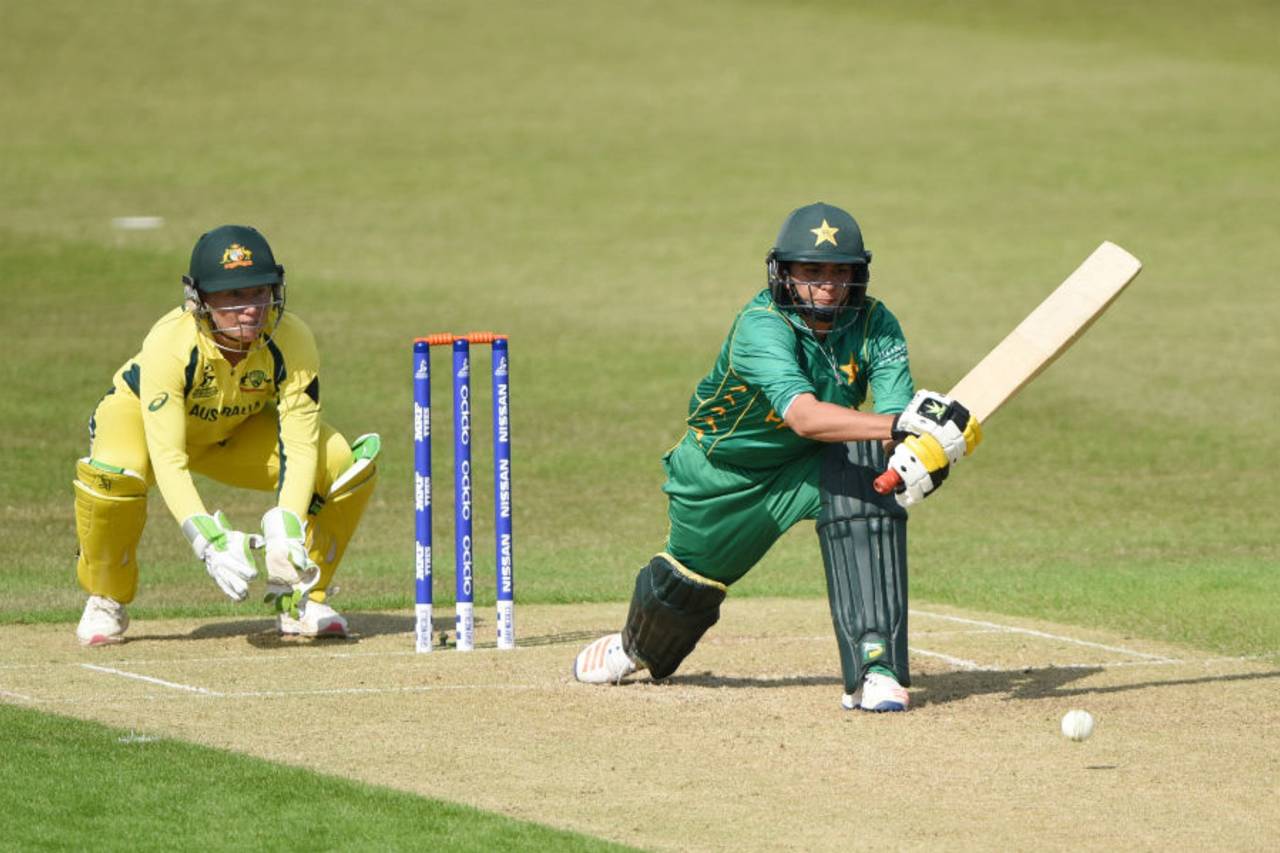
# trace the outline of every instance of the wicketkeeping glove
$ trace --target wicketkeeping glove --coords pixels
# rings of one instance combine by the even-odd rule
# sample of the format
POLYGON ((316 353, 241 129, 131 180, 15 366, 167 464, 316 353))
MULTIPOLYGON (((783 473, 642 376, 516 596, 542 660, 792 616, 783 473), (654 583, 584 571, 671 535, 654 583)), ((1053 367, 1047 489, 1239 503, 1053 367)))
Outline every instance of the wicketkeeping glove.
POLYGON ((894 494, 898 504, 905 508, 921 501, 939 488, 948 475, 950 463, 943 448, 935 438, 929 435, 921 436, 908 435, 895 448, 888 460, 888 467, 897 473, 901 481, 894 494))
POLYGON ((954 463, 973 452, 982 440, 981 424, 960 402, 939 393, 922 390, 915 394, 905 410, 895 417, 892 427, 892 434, 895 441, 901 442, 909 435, 932 435, 943 448, 950 462, 954 463))
POLYGON ((263 547, 263 538, 253 534, 247 534, 234 530, 223 513, 219 511, 212 516, 201 514, 191 516, 182 522, 182 529, 197 558, 202 560, 208 573, 223 592, 234 601, 244 601, 248 594, 250 582, 257 577, 258 571, 252 550, 263 547))
POLYGON ((305 521, 288 509, 277 507, 270 510, 263 516, 262 526, 266 550, 267 593, 263 601, 273 605, 277 612, 290 611, 296 618, 298 605, 319 582, 320 568, 307 554, 305 521))

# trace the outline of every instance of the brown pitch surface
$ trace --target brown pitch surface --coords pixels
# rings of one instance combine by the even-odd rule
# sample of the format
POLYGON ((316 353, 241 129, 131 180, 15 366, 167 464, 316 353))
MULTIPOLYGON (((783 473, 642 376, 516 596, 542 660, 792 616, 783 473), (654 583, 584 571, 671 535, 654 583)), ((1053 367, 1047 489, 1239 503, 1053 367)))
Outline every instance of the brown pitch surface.
POLYGON ((1280 841, 1280 660, 1223 657, 1080 629, 922 605, 912 610, 913 711, 875 716, 841 711, 837 656, 825 603, 820 600, 730 599, 722 619, 676 676, 659 685, 642 678, 619 687, 579 685, 570 678, 571 661, 582 644, 621 625, 624 605, 522 606, 517 609, 518 650, 493 650, 491 619, 479 619, 477 652, 414 654, 408 613, 353 613, 350 641, 281 642, 267 620, 134 622, 127 645, 87 651, 76 646, 70 625, 6 626, 0 657, 0 701, 251 754, 649 848, 667 850, 994 848, 1153 849, 1181 845, 1217 849, 1274 849, 1280 841), (1099 724, 1091 740, 1072 744, 1057 731, 1061 714, 1076 706, 1093 712, 1099 724))

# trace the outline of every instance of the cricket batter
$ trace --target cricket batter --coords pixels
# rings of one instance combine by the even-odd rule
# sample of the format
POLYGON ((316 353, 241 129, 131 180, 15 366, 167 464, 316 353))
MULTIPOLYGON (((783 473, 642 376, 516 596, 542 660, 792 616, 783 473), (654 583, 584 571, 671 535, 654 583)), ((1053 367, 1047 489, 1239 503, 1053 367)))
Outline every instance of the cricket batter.
POLYGON ((908 709, 906 510, 941 486, 952 464, 971 452, 981 440, 980 425, 961 404, 937 393, 914 390, 903 333, 896 319, 881 301, 866 295, 871 257, 855 219, 840 208, 817 202, 790 213, 767 259, 767 287, 738 313, 713 368, 694 390, 682 440, 664 456, 670 525, 666 547, 639 572, 624 629, 589 644, 575 659, 574 677, 586 683, 615 683, 643 668, 656 680, 671 675, 715 621, 729 586, 745 575, 791 525, 809 518, 816 522, 844 683, 843 707, 880 712, 908 709), (886 450, 903 483, 891 497, 875 493, 872 482, 886 467, 886 450), (871 393, 875 412, 857 411, 871 393))
POLYGON ((375 485, 379 436, 363 435, 351 445, 321 419, 318 352, 312 332, 295 314, 285 312, 285 275, 263 235, 249 226, 225 225, 201 235, 192 252, 183 303, 154 324, 137 355, 122 366, 89 421, 90 454, 76 463, 75 510, 79 548, 77 578, 89 597, 77 629, 80 644, 92 646, 122 642, 129 622, 125 607, 134 599, 138 584, 136 549, 145 525, 148 488, 154 483, 208 575, 230 599, 243 602, 258 571, 253 551, 265 547, 268 601, 275 607, 280 634, 346 636, 348 622, 325 601, 325 593, 375 485), (193 471, 240 488, 275 491, 278 503, 263 516, 261 535, 235 530, 223 512, 210 513, 194 487, 193 471))

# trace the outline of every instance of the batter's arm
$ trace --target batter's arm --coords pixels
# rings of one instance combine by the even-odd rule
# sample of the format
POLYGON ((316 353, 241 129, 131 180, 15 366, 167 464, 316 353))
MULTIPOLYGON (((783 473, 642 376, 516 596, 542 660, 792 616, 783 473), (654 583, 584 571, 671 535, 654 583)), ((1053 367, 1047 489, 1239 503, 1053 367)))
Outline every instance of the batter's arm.
POLYGON ((817 441, 830 442, 877 440, 890 440, 895 416, 891 414, 873 414, 818 400, 813 393, 801 393, 794 398, 783 416, 784 423, 799 436, 817 441))

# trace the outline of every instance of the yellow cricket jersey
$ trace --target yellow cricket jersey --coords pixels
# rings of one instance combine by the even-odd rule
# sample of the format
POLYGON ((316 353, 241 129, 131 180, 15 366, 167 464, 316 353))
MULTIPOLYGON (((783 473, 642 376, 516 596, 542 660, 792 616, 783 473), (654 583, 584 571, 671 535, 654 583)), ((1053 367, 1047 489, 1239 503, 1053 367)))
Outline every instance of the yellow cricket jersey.
POLYGON ((156 483, 170 511, 179 522, 194 514, 207 512, 188 470, 188 458, 194 451, 226 440, 249 416, 272 407, 278 413, 280 468, 277 503, 305 518, 315 482, 321 420, 320 414, 317 347, 311 330, 295 315, 285 312, 270 340, 233 367, 190 311, 178 307, 159 320, 145 337, 141 352, 118 371, 113 379, 117 393, 132 394, 140 403, 148 452, 156 483))

